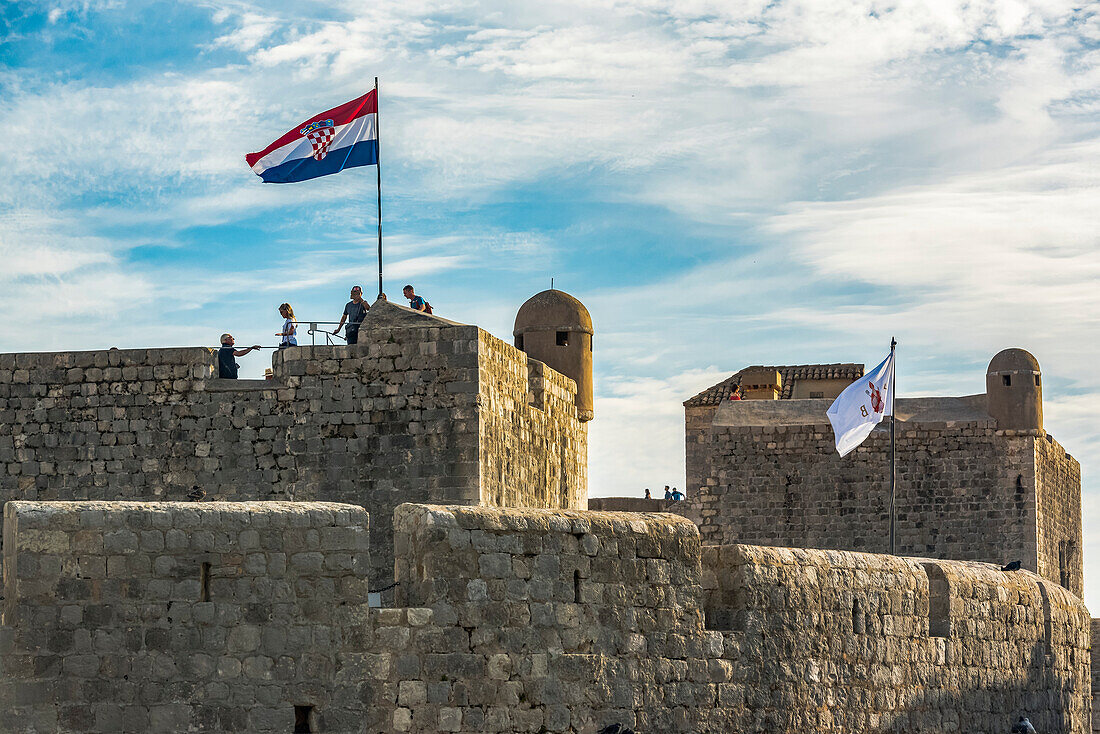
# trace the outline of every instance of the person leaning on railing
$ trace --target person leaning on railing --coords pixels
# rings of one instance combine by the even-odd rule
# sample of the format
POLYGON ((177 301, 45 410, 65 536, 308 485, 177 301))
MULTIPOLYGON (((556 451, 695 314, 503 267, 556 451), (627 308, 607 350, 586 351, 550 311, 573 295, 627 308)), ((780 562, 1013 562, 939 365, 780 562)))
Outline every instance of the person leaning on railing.
POLYGON ((230 333, 226 333, 221 336, 220 341, 222 345, 218 353, 219 377, 225 379, 237 379, 239 366, 236 362, 234 358, 244 356, 253 350, 260 349, 260 345, 256 345, 240 350, 234 350, 235 339, 230 333))

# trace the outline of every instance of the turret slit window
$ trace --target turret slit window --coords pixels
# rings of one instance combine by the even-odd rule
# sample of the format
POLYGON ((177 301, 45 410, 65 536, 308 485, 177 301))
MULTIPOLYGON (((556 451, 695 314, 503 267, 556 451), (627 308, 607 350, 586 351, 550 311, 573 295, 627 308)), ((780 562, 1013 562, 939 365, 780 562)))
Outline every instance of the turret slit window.
POLYGON ((1002 376, 1003 384, 1005 387, 1011 386, 1011 376, 1006 374, 1002 376))
POLYGON ((933 563, 925 563, 924 567, 928 580, 928 624, 929 636, 946 638, 951 636, 950 601, 950 586, 945 574, 939 566, 933 563))
POLYGON ((568 346, 569 342, 569 331, 556 331, 556 346, 568 346))
POLYGON ((295 734, 308 734, 314 731, 312 726, 313 712, 313 706, 305 705, 294 705, 294 711, 295 717, 294 730, 295 734))
POLYGON ((1039 374, 1034 376, 1034 381, 1036 386, 1040 386, 1040 378, 1039 374))

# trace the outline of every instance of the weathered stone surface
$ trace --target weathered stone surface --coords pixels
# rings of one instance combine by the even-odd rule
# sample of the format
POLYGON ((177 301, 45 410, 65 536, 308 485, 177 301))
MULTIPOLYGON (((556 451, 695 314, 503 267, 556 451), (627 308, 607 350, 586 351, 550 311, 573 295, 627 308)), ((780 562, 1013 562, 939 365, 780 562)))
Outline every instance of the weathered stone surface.
POLYGON ((331 539, 326 553, 366 558, 369 553, 368 516, 362 508, 340 504, 265 502, 237 503, 37 502, 12 501, 5 505, 3 640, 3 685, 0 689, 0 730, 33 732, 216 731, 291 732, 294 705, 312 706, 338 717, 345 703, 334 698, 342 656, 355 650, 351 633, 368 623, 366 576, 350 570, 327 570, 323 564, 302 569, 274 561, 309 545, 311 536, 324 533, 331 539), (215 550, 158 547, 145 539, 162 530, 192 535, 207 531, 217 538, 215 550), (88 535, 116 538, 116 543, 88 544, 88 535), (92 565, 108 570, 90 579, 81 569, 92 565), (111 558, 130 559, 113 573, 111 558), (269 560, 261 565, 249 561, 258 556, 269 560))
MULTIPOLYGON (((880 552, 889 552, 889 432, 884 422, 858 449, 842 459, 836 454, 832 430, 825 417, 828 400, 792 400, 784 401, 747 401, 732 406, 752 415, 752 425, 739 425, 729 416, 716 415, 714 406, 686 407, 688 493, 685 501, 668 507, 696 521, 707 544, 735 543, 880 552), (774 404, 776 414, 799 412, 772 425, 759 425, 774 404)), ((994 419, 945 421, 912 416, 897 425, 897 553, 1003 564, 1014 560, 1080 596, 1083 591, 1080 466, 1049 434, 1041 431, 997 430, 994 419)), ((925 416, 937 417, 927 404, 942 403, 960 413, 959 405, 984 396, 898 401, 923 407, 925 416)))
POLYGON ((615 721, 645 732, 1003 732, 1023 712, 1044 732, 1086 733, 1089 727, 1089 620, 1081 602, 1062 588, 1026 571, 1008 574, 985 564, 742 545, 702 548, 695 525, 675 515, 403 505, 395 512, 399 608, 365 609, 366 576, 327 559, 367 554, 367 514, 359 507, 316 503, 9 503, 5 508, 5 595, 0 636, 0 730, 21 732, 214 731, 290 732, 296 706, 310 706, 319 732, 580 732, 590 734, 615 721), (218 550, 142 548, 143 531, 210 533, 218 550), (105 577, 85 578, 74 558, 104 558, 105 577), (87 543, 89 533, 118 538, 117 548, 87 543), (317 553, 325 561, 298 565, 285 559, 317 553), (245 566, 254 554, 266 557, 264 566, 245 566), (101 550, 73 553, 78 542, 101 550), (481 575, 486 558, 494 575, 481 575))
MULTIPOLYGON (((369 507, 377 520, 372 530, 375 587, 392 581, 392 509, 404 501, 583 508, 586 501, 587 431, 575 414, 575 384, 485 331, 390 305, 373 308, 355 346, 296 347, 274 353, 272 382, 217 380, 213 350, 196 348, 0 355, 0 366, 0 500, 107 500, 182 501, 195 485, 218 501, 291 500, 348 502, 369 507)), ((149 534, 147 544, 179 542, 149 534)))

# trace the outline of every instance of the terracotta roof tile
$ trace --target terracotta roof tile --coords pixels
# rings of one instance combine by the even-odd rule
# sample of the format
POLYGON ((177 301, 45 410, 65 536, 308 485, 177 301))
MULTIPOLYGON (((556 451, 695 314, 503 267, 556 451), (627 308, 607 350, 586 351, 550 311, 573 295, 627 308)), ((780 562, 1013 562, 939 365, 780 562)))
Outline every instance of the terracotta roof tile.
POLYGON ((716 405, 727 399, 734 386, 739 385, 742 374, 749 370, 767 369, 780 372, 782 379, 782 390, 781 399, 791 399, 794 384, 799 380, 816 379, 846 379, 855 380, 864 375, 864 365, 853 363, 839 363, 826 365, 760 366, 746 367, 720 382, 703 391, 683 403, 685 407, 716 405))

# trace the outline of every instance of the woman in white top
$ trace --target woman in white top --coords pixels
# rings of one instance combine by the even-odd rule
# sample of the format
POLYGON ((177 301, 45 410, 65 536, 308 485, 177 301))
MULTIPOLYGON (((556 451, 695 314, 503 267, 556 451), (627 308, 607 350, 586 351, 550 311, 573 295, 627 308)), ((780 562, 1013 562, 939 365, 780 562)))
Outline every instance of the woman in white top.
POLYGON ((279 312, 285 319, 282 332, 275 334, 283 338, 280 344, 280 349, 292 346, 297 346, 296 337, 295 335, 297 326, 292 307, 289 303, 284 303, 279 306, 279 312))

